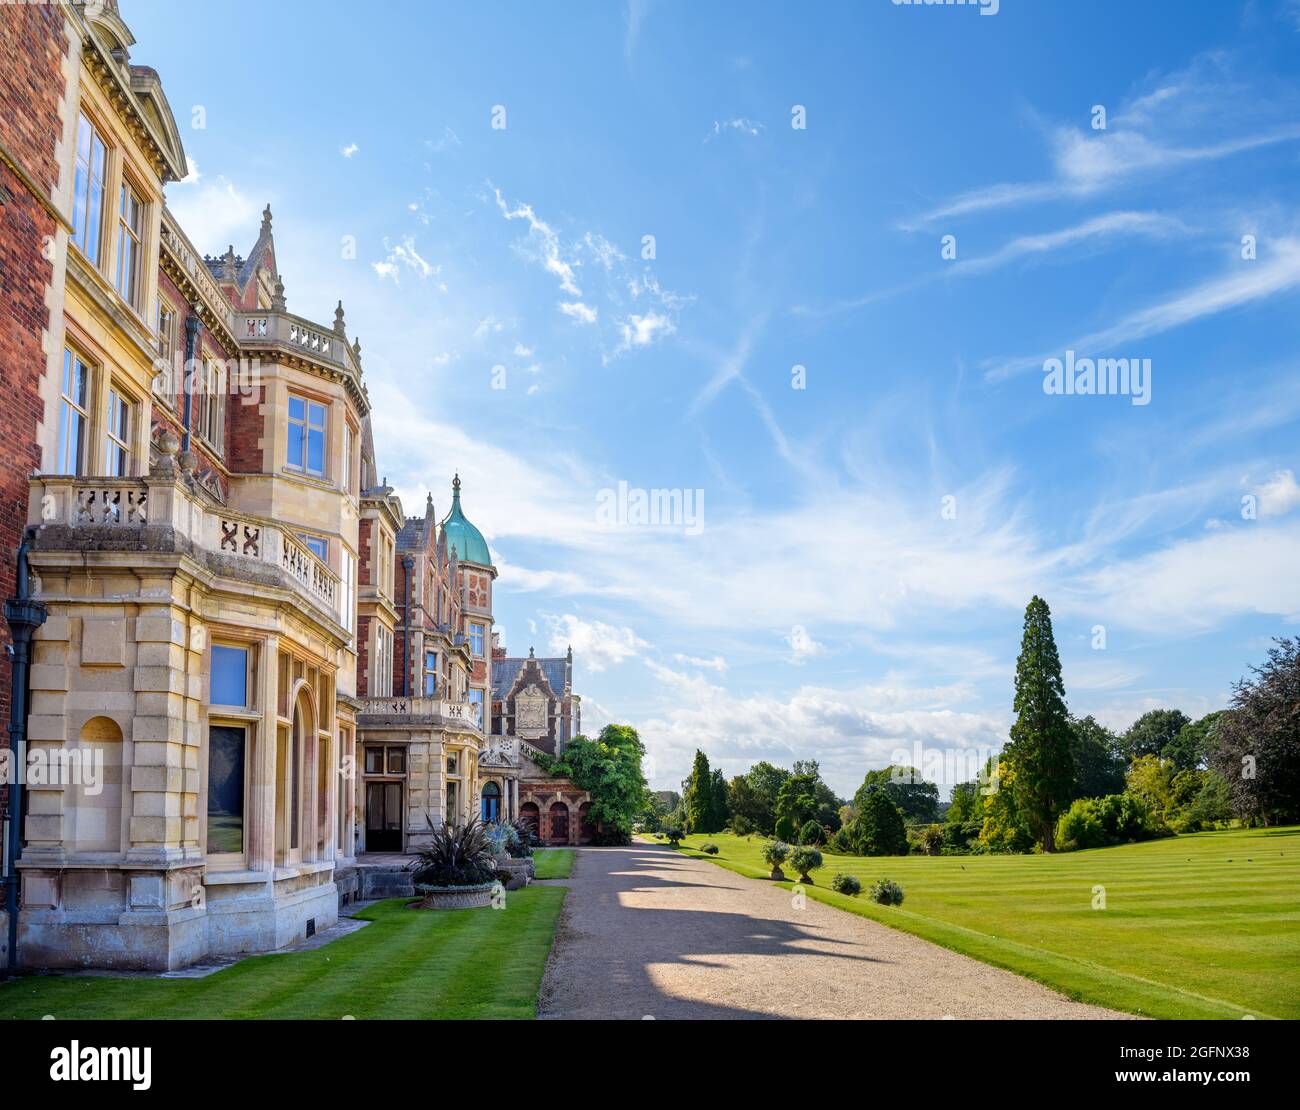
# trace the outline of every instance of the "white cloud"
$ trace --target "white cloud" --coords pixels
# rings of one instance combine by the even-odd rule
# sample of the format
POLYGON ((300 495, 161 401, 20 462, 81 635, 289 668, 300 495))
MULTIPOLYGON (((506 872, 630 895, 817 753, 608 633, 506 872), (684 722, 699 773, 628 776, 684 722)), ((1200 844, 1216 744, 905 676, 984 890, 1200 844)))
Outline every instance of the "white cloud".
POLYGON ((617 665, 640 654, 649 645, 638 637, 630 628, 616 626, 602 622, 585 620, 573 614, 558 615, 542 614, 550 630, 549 650, 562 655, 571 645, 576 656, 581 658, 584 666, 593 671, 602 671, 609 665, 617 665))
POLYGON ((620 353, 635 347, 644 347, 650 345, 663 336, 673 334, 676 329, 672 321, 666 316, 652 311, 644 315, 630 314, 619 326, 621 338, 616 353, 620 353))
POLYGON ((359 146, 354 142, 340 147, 340 154, 346 159, 351 159, 359 150, 359 146))
POLYGON ((718 137, 725 131, 734 131, 742 135, 753 138, 761 135, 765 130, 765 125, 744 117, 738 117, 723 121, 715 120, 710 131, 704 141, 708 142, 718 137))
POLYGON ((681 664, 698 668, 712 670, 722 674, 727 671, 727 662, 723 656, 717 655, 711 658, 700 658, 678 653, 673 656, 675 661, 681 664))
POLYGON ((511 208, 504 199, 500 190, 493 188, 497 206, 506 220, 524 219, 529 227, 528 240, 536 258, 540 259, 544 269, 558 279, 562 291, 576 298, 582 298, 582 292, 576 282, 575 263, 566 260, 563 256, 559 235, 548 223, 537 217, 531 205, 521 202, 511 208))
POLYGON ((561 312, 583 324, 595 324, 598 314, 598 309, 581 302, 569 302, 559 304, 561 312))
POLYGON ((903 224, 911 230, 976 212, 1066 198, 1081 198, 1099 194, 1141 176, 1153 176, 1300 139, 1300 126, 1293 123, 1295 103, 1261 91, 1250 73, 1233 74, 1234 59, 1221 51, 1198 56, 1184 71, 1154 79, 1150 91, 1135 97, 1111 113, 1104 131, 1060 125, 1045 131, 1052 176, 1041 181, 1000 183, 967 191, 903 224))
POLYGON ((1289 512, 1300 504, 1300 484, 1297 483, 1293 472, 1289 469, 1276 472, 1269 480, 1255 490, 1260 516, 1280 516, 1289 512))
POLYGON ((534 353, 534 349, 530 348, 519 342, 515 342, 514 353, 516 357, 523 358, 530 358, 534 353))
POLYGON ((223 253, 229 244, 248 242, 249 246, 256 239, 261 218, 262 205, 245 194, 227 178, 220 175, 213 179, 200 178, 195 165, 193 181, 189 177, 171 187, 168 197, 168 205, 184 230, 201 252, 213 254, 223 253))
POLYGON ((1124 343, 1162 333, 1199 319, 1267 299, 1300 286, 1300 240, 1284 237, 1272 241, 1268 258, 1249 262, 1236 262, 1225 273, 1125 316, 1116 322, 1051 350, 1030 356, 985 360, 986 378, 992 381, 1000 380, 1031 369, 1041 369, 1045 358, 1060 357, 1067 348, 1091 357, 1111 350, 1124 343))
POLYGON ((913 751, 915 744, 954 755, 954 765, 977 764, 982 754, 998 749, 1007 737, 1008 717, 959 711, 942 702, 943 696, 965 697, 962 690, 937 693, 900 687, 865 687, 843 690, 807 685, 787 697, 767 695, 738 696, 698 675, 689 675, 645 659, 645 663, 665 693, 665 710, 633 720, 656 767, 652 786, 674 787, 689 771, 694 751, 705 737, 711 765, 720 766, 728 777, 747 771, 754 762, 765 759, 787 767, 794 759, 817 758, 826 781, 842 796, 851 796, 869 768, 886 766, 899 750, 913 751))
POLYGON ((803 625, 795 625, 785 639, 792 652, 792 662, 803 663, 808 659, 825 653, 825 646, 814 640, 803 625))
POLYGON ((396 246, 390 246, 388 239, 384 238, 384 245, 388 253, 386 259, 381 262, 372 263, 372 268, 381 279, 391 277, 395 283, 399 283, 399 264, 424 279, 441 272, 441 267, 432 265, 419 255, 412 236, 405 236, 396 246))

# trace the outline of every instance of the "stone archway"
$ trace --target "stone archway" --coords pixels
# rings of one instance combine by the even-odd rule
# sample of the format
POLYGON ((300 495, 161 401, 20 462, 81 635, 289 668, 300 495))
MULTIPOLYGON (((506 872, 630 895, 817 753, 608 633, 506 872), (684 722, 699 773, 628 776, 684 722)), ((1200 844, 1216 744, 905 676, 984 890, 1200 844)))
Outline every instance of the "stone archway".
POLYGON ((555 801, 550 807, 548 817, 549 826, 547 840, 551 845, 564 845, 569 843, 569 830, 570 814, 569 807, 563 801, 555 801))
POLYGON ((533 832, 538 838, 542 838, 541 821, 541 814, 539 806, 533 800, 521 804, 519 811, 519 820, 531 827, 533 832))

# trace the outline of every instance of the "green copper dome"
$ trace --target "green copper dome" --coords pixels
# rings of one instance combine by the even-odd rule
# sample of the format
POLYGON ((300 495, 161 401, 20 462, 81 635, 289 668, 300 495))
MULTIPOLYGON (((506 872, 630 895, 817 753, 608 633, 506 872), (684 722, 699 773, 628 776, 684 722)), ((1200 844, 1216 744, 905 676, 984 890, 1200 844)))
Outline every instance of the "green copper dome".
POLYGON ((447 541, 448 553, 454 547, 459 560, 487 566, 492 566, 492 559, 486 542, 479 530, 464 517, 460 501, 460 480, 458 475, 454 478, 452 505, 450 511, 441 523, 441 530, 447 541))

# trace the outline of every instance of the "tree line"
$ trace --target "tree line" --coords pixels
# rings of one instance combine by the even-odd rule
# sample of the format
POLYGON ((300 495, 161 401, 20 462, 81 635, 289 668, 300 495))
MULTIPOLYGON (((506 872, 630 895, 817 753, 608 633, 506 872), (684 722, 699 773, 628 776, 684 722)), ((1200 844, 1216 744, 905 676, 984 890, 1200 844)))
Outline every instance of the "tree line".
POLYGON ((1152 709, 1118 734, 1091 717, 1070 714, 1048 604, 1036 595, 1027 606, 1015 676, 1014 719, 1007 744, 976 780, 955 785, 950 802, 940 802, 938 787, 913 767, 895 766, 868 771, 851 800, 840 799, 822 778, 816 760, 796 761, 790 770, 763 760, 728 781, 700 749, 681 791, 651 795, 639 821, 648 830, 712 833, 725 830, 864 855, 1073 850, 1206 829, 1230 822, 1268 825, 1300 821, 1300 638, 1276 640, 1265 662, 1236 684, 1229 707, 1194 720, 1177 708, 1152 709))

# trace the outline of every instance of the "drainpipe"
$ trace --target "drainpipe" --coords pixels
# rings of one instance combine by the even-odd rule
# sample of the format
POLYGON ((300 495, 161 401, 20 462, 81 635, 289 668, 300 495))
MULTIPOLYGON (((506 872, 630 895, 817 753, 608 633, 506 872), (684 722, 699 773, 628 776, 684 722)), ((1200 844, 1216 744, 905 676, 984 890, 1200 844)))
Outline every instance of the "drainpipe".
POLYGON ((13 640, 9 650, 11 662, 11 706, 8 730, 13 783, 9 787, 8 838, 4 879, 5 897, 8 916, 7 961, 9 969, 17 968, 17 927, 19 886, 17 864, 21 854, 24 793, 23 773, 25 760, 29 670, 30 665, 29 646, 34 630, 43 624, 47 615, 44 603, 29 598, 28 559, 29 540, 25 535, 18 551, 16 597, 5 602, 4 610, 13 640))
POLYGON ((412 572, 416 561, 412 555, 408 554, 403 557, 403 565, 405 572, 404 629, 403 637, 404 643, 403 695, 408 697, 413 696, 410 691, 411 677, 413 672, 411 656, 411 600, 412 572))
POLYGON ((182 428, 181 454, 189 453, 191 436, 193 380, 195 354, 201 322, 196 310, 186 316, 184 327, 185 331, 184 394, 182 428))

